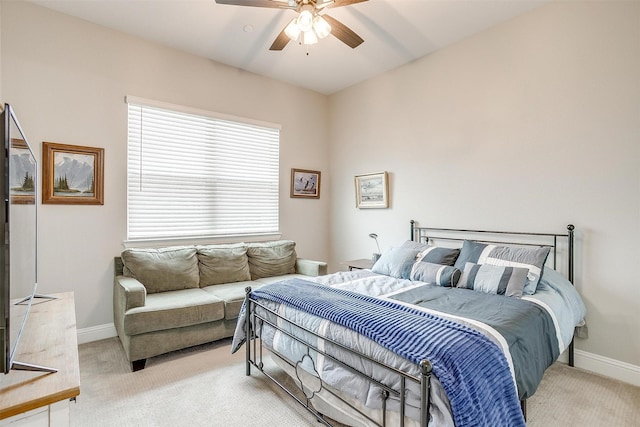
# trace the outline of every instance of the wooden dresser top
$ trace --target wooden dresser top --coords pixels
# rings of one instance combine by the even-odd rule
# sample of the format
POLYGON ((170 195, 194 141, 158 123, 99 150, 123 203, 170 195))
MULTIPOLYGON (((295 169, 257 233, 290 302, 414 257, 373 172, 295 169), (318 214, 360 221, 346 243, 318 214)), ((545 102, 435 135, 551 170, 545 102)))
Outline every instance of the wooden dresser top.
POLYGON ((80 392, 80 379, 74 298, 73 292, 51 295, 58 298, 52 300, 38 299, 33 302, 17 352, 15 360, 24 363, 43 366, 57 369, 57 372, 49 373, 13 370, 7 375, 0 374, 0 420, 63 400, 76 397, 80 392))

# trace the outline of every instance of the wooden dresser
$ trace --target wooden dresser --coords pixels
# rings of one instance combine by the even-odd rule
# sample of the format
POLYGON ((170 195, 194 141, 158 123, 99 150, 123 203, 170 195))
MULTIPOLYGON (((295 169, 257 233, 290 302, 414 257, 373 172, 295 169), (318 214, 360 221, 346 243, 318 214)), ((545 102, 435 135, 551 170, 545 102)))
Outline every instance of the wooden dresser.
POLYGON ((80 394, 80 380, 74 298, 73 292, 52 295, 58 298, 53 300, 41 299, 34 300, 18 349, 15 359, 20 362, 54 368, 59 371, 52 373, 33 372, 15 370, 6 375, 0 375, 0 426, 69 426, 69 409, 70 401, 80 394))

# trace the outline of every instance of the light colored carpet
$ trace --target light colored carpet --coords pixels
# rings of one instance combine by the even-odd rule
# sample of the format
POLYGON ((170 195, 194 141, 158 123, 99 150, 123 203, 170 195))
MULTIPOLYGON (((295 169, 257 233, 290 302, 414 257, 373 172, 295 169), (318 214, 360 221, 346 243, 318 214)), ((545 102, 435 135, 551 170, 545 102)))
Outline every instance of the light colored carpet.
MULTIPOLYGON (((71 427, 132 426, 166 427, 185 426, 268 426, 291 427, 321 426, 316 420, 276 386, 255 370, 252 376, 245 377, 244 349, 234 355, 230 355, 230 341, 226 340, 192 348, 149 359, 144 370, 132 374, 117 338, 79 345, 81 392, 76 403, 71 405, 71 427)), ((527 403, 528 427, 603 425, 623 427, 640 425, 640 388, 557 363, 547 371, 537 392, 527 403)))

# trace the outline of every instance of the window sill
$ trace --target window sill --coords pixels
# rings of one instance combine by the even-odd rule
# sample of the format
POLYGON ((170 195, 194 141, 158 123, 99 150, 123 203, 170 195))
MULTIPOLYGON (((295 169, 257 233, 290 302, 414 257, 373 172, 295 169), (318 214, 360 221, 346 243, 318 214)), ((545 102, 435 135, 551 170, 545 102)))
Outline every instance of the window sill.
POLYGON ((193 237, 169 238, 159 238, 139 239, 125 240, 122 244, 125 249, 132 248, 142 248, 167 246, 190 245, 221 244, 228 243, 251 242, 278 240, 282 237, 281 233, 268 233, 264 234, 229 235, 219 236, 193 237))

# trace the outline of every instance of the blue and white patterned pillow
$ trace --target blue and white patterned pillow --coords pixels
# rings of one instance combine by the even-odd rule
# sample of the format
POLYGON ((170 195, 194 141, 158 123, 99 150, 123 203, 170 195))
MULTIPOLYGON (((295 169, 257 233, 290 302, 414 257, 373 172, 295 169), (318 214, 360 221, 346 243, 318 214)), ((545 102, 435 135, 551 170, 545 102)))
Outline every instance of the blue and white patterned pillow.
POLYGON ((458 288, 466 288, 485 293, 509 296, 518 298, 522 297, 524 288, 529 270, 525 268, 502 266, 498 266, 487 264, 482 265, 471 263, 467 263, 464 268, 460 279, 458 283, 458 288))
POLYGON ((463 270, 468 262, 481 265, 486 264, 497 266, 522 268, 526 268, 528 272, 523 294, 528 295, 534 294, 541 276, 543 267, 550 251, 550 247, 537 247, 533 248, 513 246, 499 246, 472 241, 465 240, 462 247, 460 254, 455 263, 455 265, 458 269, 463 270))

